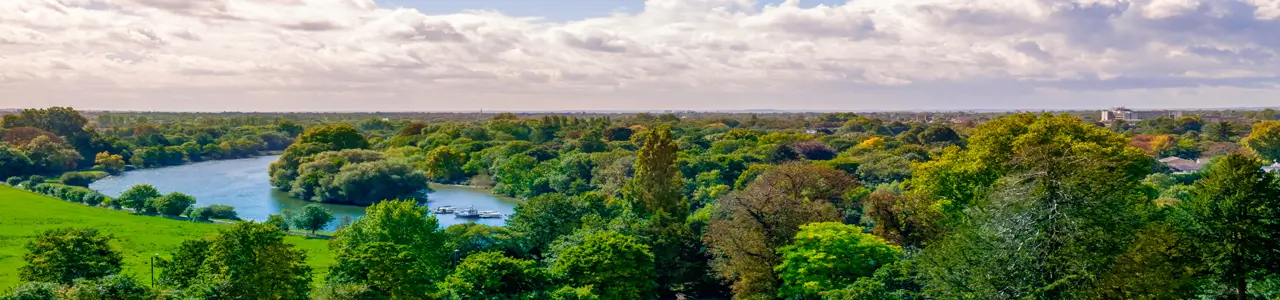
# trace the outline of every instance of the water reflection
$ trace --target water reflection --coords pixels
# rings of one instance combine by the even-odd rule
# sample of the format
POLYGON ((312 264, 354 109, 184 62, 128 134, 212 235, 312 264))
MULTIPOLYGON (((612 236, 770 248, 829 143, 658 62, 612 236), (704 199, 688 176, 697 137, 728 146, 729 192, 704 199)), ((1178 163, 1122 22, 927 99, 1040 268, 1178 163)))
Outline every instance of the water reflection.
MULTIPOLYGON (((136 184, 151 184, 163 193, 180 192, 196 196, 198 206, 221 204, 234 206, 242 219, 260 221, 285 209, 296 211, 313 202, 299 200, 271 187, 268 180, 267 167, 279 157, 277 155, 244 159, 205 162, 173 167, 132 171, 95 182, 89 187, 114 197, 136 184)), ((432 208, 443 205, 461 208, 473 206, 479 210, 493 210, 508 215, 513 213, 518 200, 495 196, 482 189, 455 186, 433 185, 434 192, 430 193, 428 206, 432 208)), ((442 227, 469 222, 501 226, 505 223, 504 219, 486 219, 476 220, 456 218, 452 215, 438 215, 442 227)), ((355 218, 363 215, 364 207, 343 205, 321 204, 334 213, 337 221, 344 216, 355 218)), ((335 221, 328 230, 333 229, 339 222, 335 221)))

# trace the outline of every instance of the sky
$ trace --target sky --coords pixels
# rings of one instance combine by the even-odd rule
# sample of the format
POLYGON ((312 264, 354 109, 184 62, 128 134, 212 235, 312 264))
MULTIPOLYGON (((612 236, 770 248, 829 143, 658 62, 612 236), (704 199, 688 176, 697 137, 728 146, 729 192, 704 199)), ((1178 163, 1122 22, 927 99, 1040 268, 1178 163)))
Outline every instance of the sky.
POLYGON ((0 0, 0 108, 71 106, 81 109, 185 111, 416 111, 535 110, 926 110, 1162 108, 1280 107, 1280 35, 1280 0, 524 0, 0 0))

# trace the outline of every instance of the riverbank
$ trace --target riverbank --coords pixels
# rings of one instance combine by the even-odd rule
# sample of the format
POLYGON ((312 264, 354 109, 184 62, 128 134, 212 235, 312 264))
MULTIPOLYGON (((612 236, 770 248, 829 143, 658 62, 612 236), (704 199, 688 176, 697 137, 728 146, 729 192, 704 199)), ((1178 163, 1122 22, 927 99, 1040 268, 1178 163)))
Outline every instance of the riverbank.
MULTIPOLYGON (((115 240, 112 244, 122 255, 124 262, 123 274, 131 275, 143 282, 150 284, 150 258, 156 255, 166 259, 184 241, 212 235, 224 228, 223 224, 175 220, 170 218, 139 215, 124 211, 98 208, 61 200, 27 191, 0 185, 0 292, 19 284, 18 269, 25 264, 21 256, 26 253, 25 245, 39 232, 62 227, 95 228, 114 236, 115 240)), ((307 264, 313 268, 313 285, 323 283, 333 259, 325 239, 289 235, 285 241, 308 253, 307 264)))

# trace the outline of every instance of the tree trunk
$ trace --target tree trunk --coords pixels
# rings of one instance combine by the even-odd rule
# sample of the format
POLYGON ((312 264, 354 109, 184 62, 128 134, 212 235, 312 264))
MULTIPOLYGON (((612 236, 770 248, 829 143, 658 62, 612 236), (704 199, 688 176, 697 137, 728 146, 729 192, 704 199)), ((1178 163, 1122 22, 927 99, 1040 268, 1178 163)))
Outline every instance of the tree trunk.
POLYGON ((1237 300, 1247 300, 1247 279, 1241 275, 1237 282, 1237 300))

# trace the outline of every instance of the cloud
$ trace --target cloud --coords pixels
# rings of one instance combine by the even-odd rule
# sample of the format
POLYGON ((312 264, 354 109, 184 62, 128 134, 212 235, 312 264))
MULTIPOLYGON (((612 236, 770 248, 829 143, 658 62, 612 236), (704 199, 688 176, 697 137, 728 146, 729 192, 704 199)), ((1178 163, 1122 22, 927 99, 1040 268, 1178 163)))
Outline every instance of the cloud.
POLYGON ((749 0, 648 0, 640 12, 569 21, 511 17, 499 11, 471 11, 431 16, 412 9, 379 6, 370 0, 11 0, 0 2, 0 106, 78 105, 92 108, 254 110, 449 110, 482 108, 541 109, 687 108, 900 109, 963 106, 1027 108, 1056 106, 1043 100, 1089 96, 1095 103, 1065 100, 1068 104, 1154 106, 1199 103, 1209 90, 1243 96, 1218 103, 1275 104, 1280 66, 1275 57, 1280 48, 1280 0, 947 0, 851 1, 845 4, 809 6, 795 0, 765 5, 749 0), (1131 98, 1155 93, 1168 98, 1131 98))

